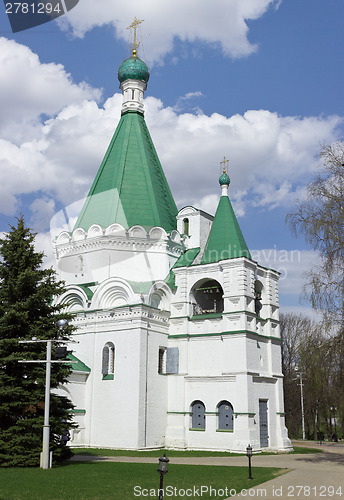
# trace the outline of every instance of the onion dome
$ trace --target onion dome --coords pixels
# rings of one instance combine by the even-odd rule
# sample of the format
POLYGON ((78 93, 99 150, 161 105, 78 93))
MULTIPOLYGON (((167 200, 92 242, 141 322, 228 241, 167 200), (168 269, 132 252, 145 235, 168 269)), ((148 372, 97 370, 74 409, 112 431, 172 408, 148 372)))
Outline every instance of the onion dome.
POLYGON ((142 81, 147 83, 149 79, 149 70, 146 64, 139 58, 135 54, 133 56, 123 61, 118 70, 118 77, 120 84, 126 80, 130 79, 142 81))
POLYGON ((225 185, 229 185, 230 183, 230 179, 228 175, 224 172, 220 177, 219 179, 219 183, 221 186, 225 185))

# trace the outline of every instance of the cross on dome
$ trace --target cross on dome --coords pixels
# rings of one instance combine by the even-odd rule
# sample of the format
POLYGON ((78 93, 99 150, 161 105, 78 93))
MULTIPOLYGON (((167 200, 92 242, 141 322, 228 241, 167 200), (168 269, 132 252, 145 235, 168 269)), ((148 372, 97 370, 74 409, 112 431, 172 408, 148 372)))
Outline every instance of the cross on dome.
POLYGON ((227 158, 225 156, 222 162, 220 162, 220 165, 223 165, 223 174, 226 174, 228 170, 228 166, 229 160, 225 159, 227 158))
POLYGON ((227 173, 229 160, 227 160, 225 156, 223 160, 223 161, 220 162, 220 165, 223 165, 222 170, 222 174, 219 179, 219 182, 221 186, 222 190, 222 195, 228 196, 227 195, 228 187, 230 183, 230 179, 227 173))
POLYGON ((137 55, 137 49, 140 45, 140 42, 137 42, 137 30, 138 26, 144 22, 144 20, 140 20, 135 17, 134 20, 126 29, 133 29, 134 31, 134 41, 132 45, 130 45, 130 48, 132 51, 133 56, 136 57, 137 55))

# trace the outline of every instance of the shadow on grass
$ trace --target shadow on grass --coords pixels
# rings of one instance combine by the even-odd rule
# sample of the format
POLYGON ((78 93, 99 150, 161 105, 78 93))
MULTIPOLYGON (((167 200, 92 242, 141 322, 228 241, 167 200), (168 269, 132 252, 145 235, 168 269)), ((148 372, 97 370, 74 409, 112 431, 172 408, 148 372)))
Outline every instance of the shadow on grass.
POLYGON ((343 454, 328 452, 323 452, 322 454, 318 455, 315 457, 302 457, 296 458, 296 460, 306 462, 311 462, 315 464, 330 462, 336 464, 344 465, 344 456, 343 454))

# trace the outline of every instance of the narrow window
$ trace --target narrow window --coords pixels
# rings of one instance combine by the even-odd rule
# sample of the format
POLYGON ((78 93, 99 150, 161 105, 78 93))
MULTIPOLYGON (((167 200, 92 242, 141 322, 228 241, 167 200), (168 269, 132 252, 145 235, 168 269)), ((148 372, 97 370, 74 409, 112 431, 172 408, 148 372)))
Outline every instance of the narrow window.
POLYGON ((263 286, 261 282, 257 280, 255 282, 255 312, 257 316, 260 316, 260 312, 262 308, 262 294, 263 286))
POLYGON ((164 347, 160 347, 158 353, 158 373, 161 374, 165 374, 166 372, 166 348, 164 347))
POLYGON ((224 430, 233 431, 233 408, 231 404, 227 401, 221 401, 218 405, 218 429, 220 430, 224 430))
POLYGON ((194 401, 191 406, 191 425, 192 429, 205 429, 205 405, 200 401, 194 401))
POLYGON ((103 378, 112 379, 114 378, 115 358, 115 348, 113 343, 109 342, 107 343, 106 343, 103 349, 102 356, 102 372, 103 378))
POLYGON ((182 220, 184 221, 183 222, 184 228, 183 233, 188 236, 189 236, 189 220, 190 219, 186 218, 182 220))
POLYGON ((132 90, 132 100, 136 99, 135 98, 135 92, 136 91, 132 90))

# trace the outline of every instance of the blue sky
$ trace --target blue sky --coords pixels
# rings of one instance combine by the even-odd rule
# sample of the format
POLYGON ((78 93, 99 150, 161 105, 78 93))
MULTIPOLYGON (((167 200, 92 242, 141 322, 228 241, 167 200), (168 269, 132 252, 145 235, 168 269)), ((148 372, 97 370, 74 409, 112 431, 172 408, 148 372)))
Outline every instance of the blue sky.
POLYGON ((307 310, 307 304, 300 306, 301 274, 317 257, 301 240, 295 240, 284 223, 285 216, 305 194, 305 187, 321 167, 317 158, 321 145, 343 139, 344 101, 342 97, 344 35, 343 31, 344 5, 343 0, 214 0, 210 3, 191 0, 153 0, 118 3, 113 0, 80 0, 78 5, 63 18, 13 35, 4 8, 0 5, 0 165, 2 182, 0 188, 0 230, 4 231, 16 215, 22 211, 27 221, 38 233, 37 243, 48 254, 48 263, 52 262, 49 226, 50 220, 57 211, 86 195, 119 118, 121 101, 116 73, 119 65, 129 54, 127 27, 135 16, 145 20, 141 28, 142 44, 138 54, 150 67, 151 75, 146 94, 146 120, 178 206, 191 204, 214 214, 220 192, 218 187, 219 163, 225 155, 229 159, 230 195, 247 243, 260 261, 281 271, 281 310, 307 310))

